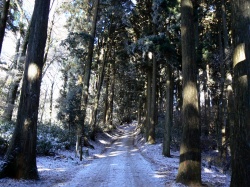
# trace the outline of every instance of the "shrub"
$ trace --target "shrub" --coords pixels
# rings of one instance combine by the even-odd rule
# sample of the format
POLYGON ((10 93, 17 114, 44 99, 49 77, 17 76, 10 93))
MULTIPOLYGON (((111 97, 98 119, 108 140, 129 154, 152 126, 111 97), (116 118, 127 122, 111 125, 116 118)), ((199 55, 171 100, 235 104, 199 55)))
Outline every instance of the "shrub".
POLYGON ((53 151, 53 147, 52 143, 48 140, 44 139, 40 140, 37 142, 37 154, 40 155, 47 155, 47 156, 51 154, 53 151))
MULTIPOLYGON (((58 149, 62 150, 66 149, 69 150, 74 144, 75 137, 66 130, 61 127, 57 125, 53 125, 47 124, 38 123, 37 142, 37 154, 42 155, 49 155, 54 154, 58 149)), ((0 155, 5 153, 13 133, 15 125, 15 123, 11 122, 0 123, 0 155)))
POLYGON ((66 149, 67 150, 71 148, 74 144, 74 142, 70 140, 75 140, 74 135, 69 134, 69 132, 61 127, 56 125, 44 124, 40 124, 42 123, 38 124, 38 130, 37 149, 37 153, 41 155, 50 155, 58 150, 62 150, 66 149))
POLYGON ((0 138, 0 156, 4 155, 6 153, 8 146, 8 144, 6 140, 1 137, 0 138))

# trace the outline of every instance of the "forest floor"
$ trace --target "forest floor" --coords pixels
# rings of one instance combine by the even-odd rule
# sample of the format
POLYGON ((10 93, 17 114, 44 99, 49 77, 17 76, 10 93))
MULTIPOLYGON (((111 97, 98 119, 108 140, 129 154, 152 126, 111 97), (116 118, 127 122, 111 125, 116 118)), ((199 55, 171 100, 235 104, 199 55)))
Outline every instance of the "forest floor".
MULTIPOLYGON (((87 186, 96 187, 131 187, 152 187, 157 186, 182 187, 183 185, 175 183, 175 179, 178 171, 179 159, 179 152, 171 152, 172 158, 167 158, 162 155, 162 143, 157 143, 153 145, 147 144, 137 128, 137 123, 133 122, 133 123, 119 126, 115 132, 111 133, 98 134, 97 141, 90 143, 95 146, 95 150, 89 149, 88 152, 83 161, 79 161, 79 158, 76 158, 74 151, 61 151, 59 150, 55 156, 39 157, 37 159, 37 165, 40 177, 40 180, 34 181, 7 179, 9 178, 0 179, 0 186, 6 186, 31 187, 35 186, 48 187, 60 187, 64 186, 69 187, 75 187, 79 186, 83 187, 87 186)), ((221 187, 228 187, 230 183, 230 175, 221 173, 219 168, 213 166, 207 167, 206 161, 203 159, 202 168, 202 182, 208 186, 221 187)))

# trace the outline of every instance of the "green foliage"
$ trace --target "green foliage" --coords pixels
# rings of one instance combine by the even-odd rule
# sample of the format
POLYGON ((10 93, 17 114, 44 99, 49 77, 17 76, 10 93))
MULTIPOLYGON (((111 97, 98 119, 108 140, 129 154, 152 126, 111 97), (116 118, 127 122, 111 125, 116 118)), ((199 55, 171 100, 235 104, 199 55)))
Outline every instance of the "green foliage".
MULTIPOLYGON (((18 17, 19 13, 16 3, 15 3, 11 1, 10 2, 9 12, 8 16, 6 28, 8 30, 15 32, 18 30, 18 17)), ((2 12, 3 6, 3 1, 0 1, 0 12, 2 12)), ((21 0, 17 0, 19 1, 21 0)))
POLYGON ((37 154, 48 155, 60 149, 62 150, 66 149, 70 149, 71 145, 72 147, 73 145, 72 139, 74 138, 74 135, 70 134, 67 130, 65 130, 61 127, 56 125, 44 124, 38 124, 38 129, 37 148, 37 154))
POLYGON ((39 140, 37 143, 37 154, 40 155, 48 155, 53 152, 53 146, 51 142, 52 141, 50 141, 46 139, 41 139, 43 140, 39 140))
POLYGON ((144 52, 142 53, 149 52, 155 52, 170 53, 174 53, 174 47, 171 45, 169 40, 165 35, 161 34, 162 35, 151 35, 141 38, 135 43, 130 46, 130 52, 134 53, 139 52, 144 52))
POLYGON ((79 66, 78 61, 68 62, 67 66, 64 66, 62 69, 64 80, 65 81, 62 89, 60 92, 60 96, 57 101, 59 103, 56 107, 60 110, 59 111, 56 118, 62 122, 65 129, 67 128, 70 129, 75 129, 80 117, 80 108, 82 89, 81 80, 78 79, 82 79, 81 78, 79 70, 79 66))
POLYGON ((65 47, 69 51, 71 56, 76 57, 80 59, 84 58, 86 56, 87 52, 87 51, 86 47, 88 42, 91 38, 91 37, 88 33, 80 32, 70 32, 67 37, 64 41, 62 41, 61 45, 65 47))
MULTIPOLYGON (((71 140, 75 140, 75 137, 66 130, 59 126, 55 125, 45 124, 40 124, 42 123, 38 124, 37 141, 37 154, 42 155, 48 155, 55 152, 60 149, 62 150, 66 149, 70 149, 74 144, 75 143, 71 140)), ((5 154, 3 153, 7 150, 7 146, 9 145, 14 129, 15 125, 12 121, 11 123, 4 123, 0 124, 0 154, 5 154)))
POLYGON ((0 155, 4 155, 7 150, 8 146, 8 145, 7 141, 0 136, 0 155))
POLYGON ((13 122, 4 122, 0 121, 0 155, 4 155, 6 152, 9 145, 10 140, 12 136, 14 129, 15 126, 13 122))
POLYGON ((1 137, 8 142, 9 142, 12 136, 13 130, 14 132, 15 124, 16 123, 10 122, 0 122, 0 137, 1 137))

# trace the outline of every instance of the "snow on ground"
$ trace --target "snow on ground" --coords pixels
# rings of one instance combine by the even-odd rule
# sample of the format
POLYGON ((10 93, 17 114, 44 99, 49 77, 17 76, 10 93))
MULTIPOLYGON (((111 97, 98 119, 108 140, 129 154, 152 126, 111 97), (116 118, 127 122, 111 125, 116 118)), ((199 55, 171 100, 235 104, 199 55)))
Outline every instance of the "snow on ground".
MULTIPOLYGON (((103 154, 106 150, 110 148, 111 144, 121 135, 121 131, 116 134, 98 134, 97 142, 90 142, 95 148, 94 150, 88 149, 88 155, 86 155, 83 161, 79 161, 79 158, 76 158, 74 151, 58 151, 55 157, 42 157, 38 156, 37 161, 37 165, 39 173, 40 179, 39 181, 15 180, 6 178, 4 179, 0 179, 0 186, 4 187, 8 186, 15 187, 35 187, 40 186, 44 187, 51 186, 57 187, 62 185, 59 184, 64 184, 72 179, 72 176, 76 175, 78 171, 89 165, 93 164, 97 158, 102 158, 103 154)), ((164 157, 162 154, 162 143, 157 143, 153 145, 147 144, 144 139, 139 133, 139 128, 135 133, 135 139, 134 143, 136 147, 140 150, 141 154, 157 168, 156 174, 158 178, 162 178, 165 182, 165 186, 174 187, 183 187, 184 185, 174 183, 178 171, 179 159, 179 152, 171 152, 172 157, 170 158, 164 157)), ((220 170, 213 167, 209 168, 204 166, 207 164, 202 164, 202 180, 207 186, 222 187, 229 187, 230 181, 230 176, 222 173, 218 172, 220 170)), ((136 121, 129 125, 132 126, 137 126, 136 121)), ((82 180, 84 181, 84 176, 82 180)))
MULTIPOLYGON (((161 175, 165 178, 166 182, 166 186, 177 186, 181 187, 185 185, 183 185, 175 183, 175 179, 177 175, 178 171, 179 161, 179 151, 175 151, 177 152, 171 150, 171 158, 165 157, 162 154, 162 143, 157 143, 153 145, 146 143, 145 140, 139 132, 138 128, 136 133, 135 140, 135 144, 140 150, 142 155, 149 160, 157 165, 159 169, 158 170, 159 174, 161 175)), ((227 174, 223 174, 217 171, 219 171, 220 170, 215 167, 214 167, 209 168, 204 166, 207 165, 203 159, 202 164, 202 182, 208 186, 215 187, 229 187, 230 185, 230 179, 231 177, 227 174)))
POLYGON ((76 157, 74 151, 62 151, 58 150, 55 157, 49 156, 37 156, 37 166, 40 178, 38 181, 18 180, 9 179, 9 178, 0 179, 0 186, 3 187, 39 187, 39 186, 43 187, 60 186, 60 184, 71 179, 70 176, 74 175, 78 171, 82 169, 85 166, 89 164, 96 158, 101 157, 103 152, 116 140, 116 136, 112 134, 105 133, 103 134, 98 134, 96 142, 90 141, 90 142, 96 149, 88 149, 88 154, 90 155, 84 157, 83 161, 80 161, 78 157, 76 157))

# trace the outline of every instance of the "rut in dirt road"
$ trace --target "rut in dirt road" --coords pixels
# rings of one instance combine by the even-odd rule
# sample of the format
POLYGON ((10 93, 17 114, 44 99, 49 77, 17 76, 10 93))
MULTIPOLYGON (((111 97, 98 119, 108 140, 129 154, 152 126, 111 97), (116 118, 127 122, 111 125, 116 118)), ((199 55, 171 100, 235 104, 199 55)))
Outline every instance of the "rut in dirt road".
POLYGON ((72 180, 58 186, 77 186, 81 187, 85 186, 92 187, 154 187, 164 186, 164 183, 160 177, 157 174, 153 165, 149 162, 143 158, 138 149, 134 147, 133 140, 134 142, 133 134, 133 130, 136 126, 124 126, 119 128, 121 134, 117 141, 110 147, 108 149, 107 153, 103 154, 101 158, 95 160, 88 165, 83 167, 76 175, 72 180))

